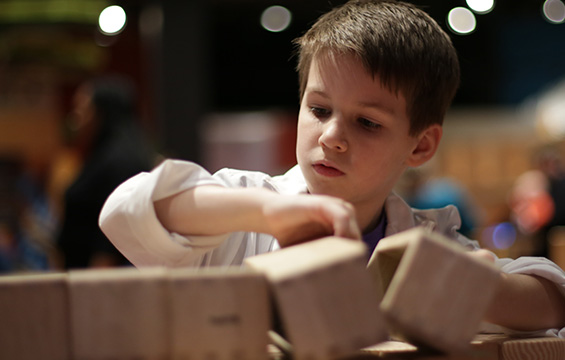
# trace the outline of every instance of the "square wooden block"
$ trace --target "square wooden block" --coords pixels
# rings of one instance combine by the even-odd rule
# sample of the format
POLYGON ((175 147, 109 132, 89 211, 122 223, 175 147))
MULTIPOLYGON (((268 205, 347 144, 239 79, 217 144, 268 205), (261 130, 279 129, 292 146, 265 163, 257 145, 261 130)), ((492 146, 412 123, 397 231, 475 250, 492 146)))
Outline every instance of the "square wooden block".
POLYGON ((165 269, 147 269, 121 268, 104 270, 78 270, 69 272, 69 284, 71 323, 73 342, 73 355, 75 359, 167 359, 170 353, 169 338, 169 323, 167 278, 165 269))
POLYGON ((465 254, 463 247, 439 234, 419 227, 382 239, 377 246, 369 262, 368 268, 372 274, 381 299, 381 309, 389 324, 391 332, 400 338, 419 344, 423 344, 447 352, 458 352, 467 350, 494 295, 499 279, 499 270, 492 264, 465 254))
POLYGON ((0 277, 0 359, 21 360, 31 359, 54 360, 61 360, 70 359, 70 336, 66 280, 65 274, 57 273, 31 275, 12 275, 0 277))
POLYGON ((270 283, 285 335, 292 345, 294 359, 321 359, 336 358, 354 353, 362 348, 385 340, 387 336, 384 321, 379 310, 376 291, 370 276, 366 269, 367 259, 367 250, 363 243, 335 237, 330 237, 293 246, 277 251, 248 258, 245 262, 247 266, 265 273, 270 283))
POLYGON ((218 360, 239 359, 267 359, 268 334, 271 324, 271 307, 267 281, 263 274, 248 269, 236 268, 227 269, 194 269, 170 270, 171 287, 172 351, 172 359, 214 359, 218 360))

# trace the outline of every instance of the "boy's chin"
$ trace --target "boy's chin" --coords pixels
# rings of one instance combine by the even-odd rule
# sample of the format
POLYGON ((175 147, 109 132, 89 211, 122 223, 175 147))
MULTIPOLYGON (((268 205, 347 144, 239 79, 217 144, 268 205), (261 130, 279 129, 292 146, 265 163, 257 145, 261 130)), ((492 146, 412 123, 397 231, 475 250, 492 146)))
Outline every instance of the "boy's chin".
POLYGON ((338 198, 340 198, 347 201, 347 196, 342 192, 344 191, 339 191, 338 189, 328 188, 329 187, 319 188, 314 187, 312 188, 308 188, 308 192, 309 194, 320 195, 330 196, 338 198))

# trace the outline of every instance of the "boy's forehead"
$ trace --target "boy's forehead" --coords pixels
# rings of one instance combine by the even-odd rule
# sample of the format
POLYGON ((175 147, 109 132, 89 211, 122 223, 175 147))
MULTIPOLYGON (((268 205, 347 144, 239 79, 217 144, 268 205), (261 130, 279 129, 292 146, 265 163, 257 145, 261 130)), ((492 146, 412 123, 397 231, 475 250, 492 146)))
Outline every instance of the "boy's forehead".
POLYGON ((382 82, 378 72, 371 72, 359 57, 351 54, 336 53, 327 52, 313 57, 308 75, 307 88, 312 86, 315 82, 319 86, 341 86, 348 85, 353 88, 363 88, 361 84, 373 84, 396 98, 400 98, 404 99, 404 94, 400 91, 396 91, 387 86, 382 82))
MULTIPOLYGON (((337 69, 341 74, 341 72, 350 73, 356 70, 361 64, 362 67, 362 61, 356 56, 352 54, 328 52, 330 51, 319 54, 312 59, 311 68, 316 67, 320 71, 328 71, 334 74, 337 69)), ((371 76, 371 73, 365 68, 366 75, 371 76)))
POLYGON ((364 68, 363 71, 359 71, 361 62, 352 55, 345 55, 341 54, 337 55, 329 54, 316 56, 312 59, 308 79, 309 84, 313 81, 327 85, 334 84, 340 82, 350 82, 355 83, 370 77, 372 79, 373 76, 364 68))

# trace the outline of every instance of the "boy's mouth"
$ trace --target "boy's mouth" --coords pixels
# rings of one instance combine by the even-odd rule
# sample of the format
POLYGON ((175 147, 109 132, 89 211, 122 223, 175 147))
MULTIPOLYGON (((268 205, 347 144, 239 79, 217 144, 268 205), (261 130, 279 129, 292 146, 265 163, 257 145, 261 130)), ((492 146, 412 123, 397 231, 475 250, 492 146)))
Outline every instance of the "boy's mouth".
POLYGON ((323 176, 330 177, 335 177, 344 175, 344 173, 340 170, 328 164, 320 162, 316 163, 315 162, 312 166, 316 173, 317 173, 323 176))

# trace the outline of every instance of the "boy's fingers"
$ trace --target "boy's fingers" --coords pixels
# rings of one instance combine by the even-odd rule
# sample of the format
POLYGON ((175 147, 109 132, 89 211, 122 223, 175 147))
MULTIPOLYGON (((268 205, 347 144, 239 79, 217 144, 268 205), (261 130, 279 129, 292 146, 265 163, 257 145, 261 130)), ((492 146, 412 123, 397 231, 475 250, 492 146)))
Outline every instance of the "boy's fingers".
POLYGON ((266 211, 270 232, 278 239, 282 247, 326 236, 335 236, 358 240, 361 240, 361 232, 357 223, 353 205, 341 199, 323 195, 299 195, 294 199, 277 203, 269 202, 269 206, 266 211))
POLYGON ((335 236, 343 237, 357 240, 361 239, 361 234, 358 226, 356 221, 354 217, 348 217, 344 218, 337 219, 334 223, 334 232, 335 236))
POLYGON ((476 258, 487 260, 489 262, 494 263, 496 258, 495 257, 490 251, 483 249, 479 249, 468 253, 473 257, 477 257, 476 258))
POLYGON ((352 205, 344 201, 343 200, 340 204, 339 210, 334 214, 333 223, 332 223, 335 236, 343 237, 357 240, 361 239, 361 232, 357 223, 355 215, 355 211, 352 205))

